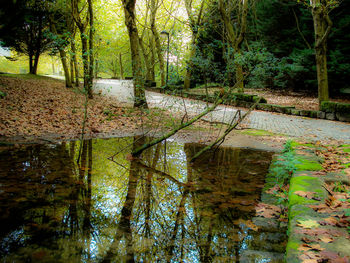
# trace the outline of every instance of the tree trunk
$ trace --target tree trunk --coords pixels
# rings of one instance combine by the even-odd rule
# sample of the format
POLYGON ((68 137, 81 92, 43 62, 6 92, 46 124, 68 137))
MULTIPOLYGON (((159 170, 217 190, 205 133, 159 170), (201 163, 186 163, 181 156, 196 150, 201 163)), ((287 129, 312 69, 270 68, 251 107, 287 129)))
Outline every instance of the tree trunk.
POLYGON ((72 86, 74 83, 74 62, 72 57, 70 57, 70 65, 69 70, 70 68, 70 74, 72 86))
POLYGON ((90 99, 90 94, 92 94, 89 84, 89 76, 90 70, 89 72, 88 49, 88 44, 86 36, 84 32, 85 31, 81 32, 82 51, 83 68, 84 76, 83 75, 84 82, 84 86, 85 92, 87 92, 90 99))
POLYGON ((135 6, 136 0, 123 0, 123 5, 125 16, 125 23, 128 31, 130 43, 131 52, 132 66, 134 86, 134 108, 148 108, 146 99, 145 94, 142 76, 141 60, 140 58, 139 47, 138 38, 139 40, 138 31, 136 25, 135 10, 135 6))
POLYGON ((315 49, 316 63, 317 73, 318 87, 318 91, 319 109, 321 106, 321 102, 329 100, 328 77, 327 66, 327 40, 332 24, 332 22, 327 14, 326 7, 317 1, 314 2, 312 8, 312 13, 314 25, 315 39, 315 49))
POLYGON ((76 49, 74 41, 74 38, 71 43, 71 50, 73 55, 72 55, 74 67, 75 84, 76 87, 79 87, 79 73, 77 59, 76 53, 76 49))
POLYGON ((66 88, 72 88, 71 78, 70 76, 69 69, 66 58, 66 53, 64 49, 63 48, 59 48, 60 57, 62 65, 64 72, 65 78, 66 88))
POLYGON ((37 51, 34 58, 34 65, 33 65, 31 74, 35 74, 36 76, 37 72, 38 64, 39 63, 40 51, 37 51))
POLYGON ((88 93, 89 99, 93 99, 93 94, 92 89, 93 85, 94 73, 94 28, 94 20, 93 11, 92 0, 88 0, 89 21, 90 28, 89 33, 89 66, 88 85, 88 93))
MULTIPOLYGON (((241 47, 245 37, 247 22, 248 8, 249 0, 243 1, 238 1, 235 7, 233 7, 238 19, 234 21, 231 18, 231 14, 232 10, 226 6, 223 0, 219 0, 218 5, 219 3, 219 9, 221 16, 223 22, 227 33, 227 38, 230 45, 234 50, 235 54, 233 55, 239 55, 241 52, 241 47)), ((239 82, 238 91, 242 93, 244 92, 243 73, 243 69, 241 64, 235 63, 236 84, 239 82)))
POLYGON ((119 59, 120 73, 120 79, 123 80, 124 78, 124 74, 123 63, 122 58, 122 54, 120 51, 119 55, 119 59))
MULTIPOLYGON (((239 82, 238 86, 237 86, 239 94, 240 93, 244 93, 244 82, 242 81, 244 76, 243 75, 243 68, 241 64, 237 63, 235 65, 236 69, 236 73, 235 71, 236 77, 236 83, 239 82)), ((239 54, 237 55, 241 54, 241 52, 239 48, 237 48, 235 54, 235 55, 239 54)))
POLYGON ((36 74, 34 73, 33 72, 33 54, 30 53, 29 56, 29 73, 32 74, 36 74))
POLYGON ((139 43, 142 53, 144 59, 145 69, 146 67, 146 72, 145 77, 146 75, 146 80, 151 80, 151 63, 149 58, 149 54, 148 56, 147 51, 142 41, 142 38, 139 38, 139 43))
POLYGON ((154 39, 155 46, 159 64, 160 75, 161 79, 161 87, 165 86, 165 71, 164 60, 163 58, 161 45, 160 38, 156 25, 156 15, 158 7, 158 0, 151 0, 151 14, 150 23, 151 29, 154 39))
POLYGON ((192 60, 195 56, 195 51, 196 37, 193 32, 192 34, 192 38, 190 46, 190 52, 189 59, 187 63, 186 73, 184 81, 184 89, 190 89, 191 85, 191 76, 192 76, 191 72, 193 65, 192 60))
MULTIPOLYGON (((64 72, 65 78, 66 88, 72 88, 71 78, 70 76, 69 69, 66 58, 66 53, 63 46, 59 46, 59 43, 57 47, 58 48, 62 65, 64 72)), ((54 20, 53 16, 51 15, 49 16, 50 22, 50 29, 53 34, 57 36, 58 36, 58 34, 54 20)))
POLYGON ((150 61, 151 65, 151 69, 150 67, 151 72, 150 73, 152 82, 153 81, 155 81, 155 52, 154 39, 153 34, 151 35, 149 35, 149 46, 151 53, 150 61))

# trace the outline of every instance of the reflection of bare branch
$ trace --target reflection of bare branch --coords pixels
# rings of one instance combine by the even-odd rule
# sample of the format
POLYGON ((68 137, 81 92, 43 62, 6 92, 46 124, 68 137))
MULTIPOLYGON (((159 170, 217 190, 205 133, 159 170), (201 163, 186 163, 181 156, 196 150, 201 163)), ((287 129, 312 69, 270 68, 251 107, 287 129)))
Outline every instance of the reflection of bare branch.
POLYGON ((164 172, 154 168, 148 166, 139 161, 137 161, 137 165, 138 165, 142 168, 146 170, 150 171, 159 175, 167 179, 168 179, 173 182, 180 186, 184 187, 187 185, 179 181, 170 175, 164 172))
POLYGON ((173 258, 173 253, 175 245, 175 242, 179 226, 183 221, 185 210, 185 203, 190 190, 186 189, 184 192, 177 211, 174 229, 171 237, 170 238, 170 244, 171 245, 167 246, 167 262, 171 262, 172 256, 173 258))

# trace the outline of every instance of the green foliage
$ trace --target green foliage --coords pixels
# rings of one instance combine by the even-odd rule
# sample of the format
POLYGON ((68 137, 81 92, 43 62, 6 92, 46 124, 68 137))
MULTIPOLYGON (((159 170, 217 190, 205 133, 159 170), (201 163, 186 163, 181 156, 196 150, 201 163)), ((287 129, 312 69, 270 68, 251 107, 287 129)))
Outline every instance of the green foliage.
POLYGON ((273 176, 275 179, 275 183, 277 184, 281 187, 286 184, 287 184, 290 179, 292 175, 296 170, 296 166, 298 162, 295 158, 295 156, 292 147, 292 141, 287 141, 285 145, 282 153, 279 157, 274 163, 270 170, 270 172, 273 176))
POLYGON ((5 98, 7 95, 7 93, 0 90, 0 99, 5 98))
POLYGON ((232 63, 237 63, 242 65, 245 70, 250 73, 247 79, 247 87, 250 88, 264 87, 285 89, 291 86, 291 80, 295 78, 299 73, 305 71, 303 65, 298 62, 286 57, 280 58, 276 57, 273 53, 269 52, 266 48, 262 48, 256 45, 249 51, 242 52, 242 55, 236 55, 234 60, 232 63))

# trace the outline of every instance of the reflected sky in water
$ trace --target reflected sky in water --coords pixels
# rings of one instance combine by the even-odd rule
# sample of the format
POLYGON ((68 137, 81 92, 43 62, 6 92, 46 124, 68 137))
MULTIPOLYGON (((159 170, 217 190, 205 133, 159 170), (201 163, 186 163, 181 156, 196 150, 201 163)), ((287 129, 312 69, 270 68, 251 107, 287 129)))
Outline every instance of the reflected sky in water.
POLYGON ((280 229, 277 224, 255 216, 255 205, 260 199, 272 153, 243 149, 220 148, 207 153, 194 163, 188 163, 192 156, 201 149, 200 145, 179 143, 167 141, 150 148, 138 159, 130 158, 131 151, 146 142, 150 138, 130 137, 126 138, 100 139, 51 145, 37 145, 16 147, 0 151, 0 256, 3 262, 282 262, 286 238, 284 229, 280 229), (80 149, 81 157, 77 164, 80 149))

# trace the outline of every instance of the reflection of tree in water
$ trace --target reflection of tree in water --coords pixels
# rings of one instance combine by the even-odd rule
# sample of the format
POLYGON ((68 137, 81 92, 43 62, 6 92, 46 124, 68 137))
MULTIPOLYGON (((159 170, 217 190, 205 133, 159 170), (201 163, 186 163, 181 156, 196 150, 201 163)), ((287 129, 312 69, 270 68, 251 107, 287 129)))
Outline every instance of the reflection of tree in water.
POLYGON ((238 262, 242 250, 250 246, 251 239, 256 234, 250 228, 249 219, 253 216, 254 200, 259 199, 267 168, 272 154, 243 150, 219 149, 214 157, 209 152, 193 164, 187 163, 200 146, 189 144, 184 146, 174 143, 161 143, 145 151, 140 159, 125 158, 131 147, 114 160, 121 166, 107 160, 105 152, 113 152, 116 146, 123 148, 133 140, 132 149, 144 144, 148 138, 137 137, 127 140, 123 144, 122 139, 90 141, 83 142, 80 163, 75 163, 80 142, 51 146, 35 146, 12 152, 19 156, 7 158, 20 160, 14 165, 5 165, 0 175, 0 183, 6 185, 7 192, 0 195, 0 205, 6 200, 10 205, 0 206, 6 208, 1 217, 1 224, 9 226, 1 230, 0 252, 10 259, 22 254, 56 261, 131 262, 180 262, 184 261, 207 262, 238 262), (20 186, 13 187, 15 180, 20 180, 20 186))
MULTIPOLYGON (((239 262, 241 250, 249 248, 249 240, 254 232, 249 229, 252 225, 250 219, 255 215, 254 203, 260 199, 261 190, 264 185, 264 179, 271 157, 271 153, 265 153, 241 149, 222 148, 213 155, 209 154, 192 164, 188 164, 188 174, 192 174, 196 189, 191 192, 193 207, 194 220, 196 227, 193 231, 199 250, 200 258, 202 262, 220 261, 221 262, 239 262)), ((185 149, 188 160, 201 148, 195 145, 185 145, 185 149)))
POLYGON ((7 152, 5 156, 1 156, 1 167, 0 184, 4 190, 1 194, 1 215, 0 250, 2 257, 10 261, 14 260, 21 261, 29 257, 35 261, 44 258, 52 261, 65 257, 78 261, 89 256, 81 249, 77 249, 82 237, 88 239, 90 232, 91 182, 91 173, 86 171, 91 171, 92 163, 92 142, 85 141, 84 146, 83 158, 80 165, 81 169, 75 170, 74 156, 75 152, 75 143, 71 144, 68 151, 65 143, 54 145, 36 145, 7 152), (70 244, 67 244, 66 240, 70 240, 70 244))
MULTIPOLYGON (((210 153, 193 164, 187 164, 187 181, 181 181, 177 175, 171 175, 163 169, 164 158, 162 145, 159 144, 142 155, 142 159, 131 160, 131 169, 129 177, 128 193, 122 210, 117 233, 103 261, 107 263, 120 258, 121 246, 126 246, 126 261, 165 262, 181 262, 185 260, 197 259, 203 262, 220 261, 239 262, 240 252, 249 245, 252 225, 249 220, 254 214, 254 204, 260 197, 261 190, 264 184, 264 179, 272 154, 243 150, 221 149, 213 158, 210 153), (124 243, 120 242, 122 237, 126 238, 124 243)), ((190 160, 194 153, 199 150, 199 146, 185 145, 186 159, 190 160)))

